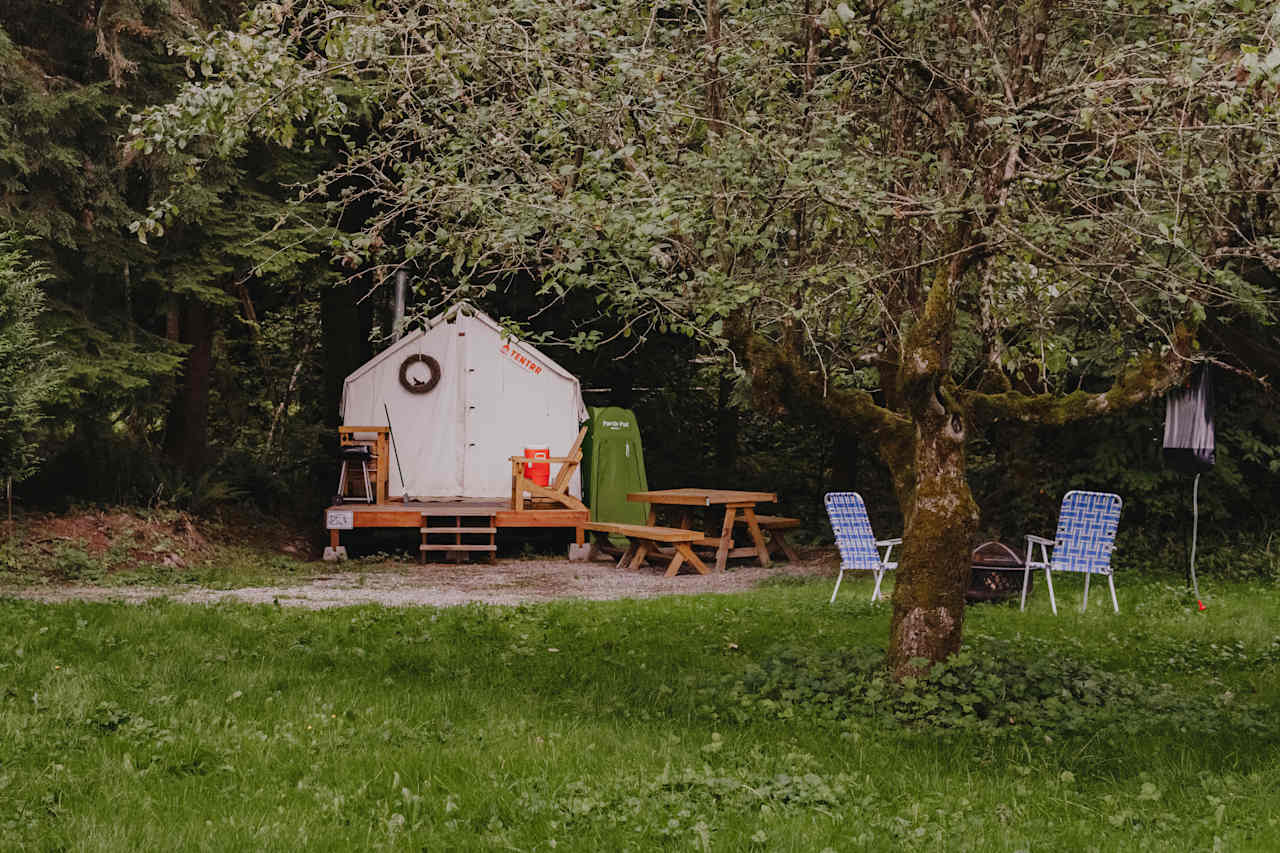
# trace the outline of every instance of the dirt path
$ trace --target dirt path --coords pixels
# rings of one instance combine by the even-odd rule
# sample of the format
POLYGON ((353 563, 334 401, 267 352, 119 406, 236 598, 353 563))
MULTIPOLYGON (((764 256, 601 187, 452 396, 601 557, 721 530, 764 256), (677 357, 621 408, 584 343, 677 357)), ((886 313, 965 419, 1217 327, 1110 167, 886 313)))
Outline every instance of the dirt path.
POLYGON ((773 576, 835 576, 835 558, 822 557, 765 569, 758 566, 739 566, 721 574, 663 577, 657 568, 634 571, 621 570, 606 562, 583 563, 564 560, 503 559, 491 564, 436 564, 367 572, 345 571, 316 577, 291 585, 217 590, 200 587, 173 587, 62 585, 0 589, 0 595, 55 603, 78 600, 140 602, 161 596, 182 603, 211 603, 227 600, 254 603, 270 603, 314 609, 374 603, 390 606, 452 606, 475 602, 504 605, 565 599, 604 600, 744 591, 773 576))

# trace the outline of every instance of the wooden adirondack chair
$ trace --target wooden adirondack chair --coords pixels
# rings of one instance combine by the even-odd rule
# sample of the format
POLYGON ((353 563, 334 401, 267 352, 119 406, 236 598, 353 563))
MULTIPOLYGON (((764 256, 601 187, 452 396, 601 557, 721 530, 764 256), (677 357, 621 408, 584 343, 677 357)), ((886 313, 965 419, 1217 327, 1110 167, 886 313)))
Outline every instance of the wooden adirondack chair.
POLYGON ((562 506, 567 509, 587 510, 582 501, 568 493, 569 484, 583 457, 581 446, 588 429, 584 425, 579 432, 568 453, 564 456, 545 459, 532 459, 522 456, 510 456, 512 467, 512 488, 511 509, 517 512, 534 508, 526 505, 525 493, 530 494, 529 502, 548 501, 562 506), (540 464, 559 463, 561 468, 549 486, 541 486, 526 477, 526 466, 532 463, 540 464))

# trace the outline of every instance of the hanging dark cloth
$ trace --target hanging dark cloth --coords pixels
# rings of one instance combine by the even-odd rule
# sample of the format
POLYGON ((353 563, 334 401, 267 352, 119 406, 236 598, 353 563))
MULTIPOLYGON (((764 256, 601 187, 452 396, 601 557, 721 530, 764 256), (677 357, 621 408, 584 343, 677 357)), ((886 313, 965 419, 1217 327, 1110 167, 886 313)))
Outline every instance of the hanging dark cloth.
POLYGON ((1166 419, 1163 444, 1163 458, 1168 466, 1181 473, 1196 474, 1207 472, 1215 463, 1214 402, 1209 366, 1201 363, 1181 386, 1170 391, 1166 403, 1166 419))

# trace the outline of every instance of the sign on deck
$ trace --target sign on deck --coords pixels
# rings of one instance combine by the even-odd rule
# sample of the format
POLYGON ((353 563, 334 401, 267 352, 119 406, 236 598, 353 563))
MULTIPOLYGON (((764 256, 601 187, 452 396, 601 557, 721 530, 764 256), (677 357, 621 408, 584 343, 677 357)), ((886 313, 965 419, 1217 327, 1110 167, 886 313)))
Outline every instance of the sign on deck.
POLYGON ((332 530, 349 530, 354 528, 354 512, 350 510, 327 510, 326 515, 326 528, 332 530))

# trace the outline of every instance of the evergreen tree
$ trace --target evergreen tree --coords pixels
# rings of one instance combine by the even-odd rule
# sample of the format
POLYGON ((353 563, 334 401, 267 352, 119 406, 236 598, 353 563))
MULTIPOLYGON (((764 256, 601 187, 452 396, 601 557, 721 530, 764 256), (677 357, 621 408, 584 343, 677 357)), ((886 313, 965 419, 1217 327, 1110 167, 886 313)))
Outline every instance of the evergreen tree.
POLYGON ((50 341, 42 335, 37 323, 44 309, 44 295, 39 286, 49 278, 43 269, 24 252, 12 234, 0 234, 0 482, 7 484, 24 480, 36 470, 40 461, 41 443, 37 428, 43 416, 43 408, 56 392, 61 377, 50 341))
POLYGON ((190 175, 181 162, 162 153, 123 152, 116 142, 127 127, 127 109, 170 98, 190 70, 187 62, 169 51, 171 40, 232 22, 244 4, 238 0, 20 0, 0 6, 0 227, 31 235, 30 252, 46 264, 46 328, 66 352, 65 381, 52 404, 57 414, 49 441, 51 498, 70 484, 92 500, 137 500, 183 489, 176 479, 195 480, 230 451, 261 462, 269 434, 276 458, 304 462, 317 452, 313 434, 304 429, 295 436, 290 424, 319 417, 320 388, 310 382, 320 334, 317 308, 333 275, 328 272, 328 232, 281 216, 288 185, 324 167, 322 150, 303 155, 259 146, 190 175), (178 204, 163 241, 131 228, 158 195, 178 204), (306 452, 281 454, 282 442, 309 441, 306 452))

